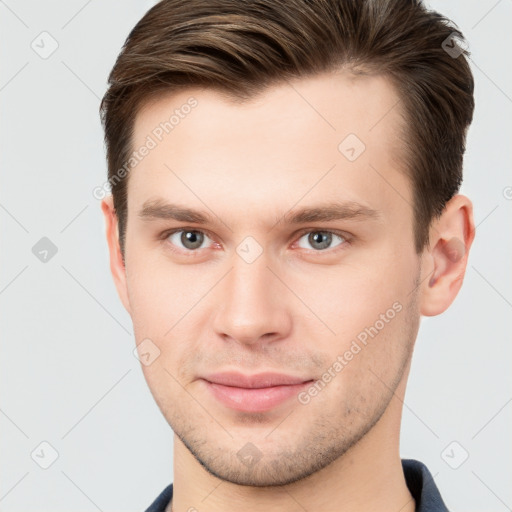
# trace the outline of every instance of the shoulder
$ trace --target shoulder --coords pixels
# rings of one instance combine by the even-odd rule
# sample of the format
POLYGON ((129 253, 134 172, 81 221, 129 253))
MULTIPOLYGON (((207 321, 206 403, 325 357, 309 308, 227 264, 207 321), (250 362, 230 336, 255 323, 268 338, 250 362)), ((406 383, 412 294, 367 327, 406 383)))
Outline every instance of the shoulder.
POLYGON ((173 485, 172 483, 166 487, 153 502, 145 512, 165 512, 166 507, 170 502, 172 498, 173 492, 173 485))
POLYGON ((402 459, 402 465, 406 482, 410 492, 416 502, 416 512, 449 512, 443 500, 432 476, 426 465, 419 461, 412 459, 402 459))

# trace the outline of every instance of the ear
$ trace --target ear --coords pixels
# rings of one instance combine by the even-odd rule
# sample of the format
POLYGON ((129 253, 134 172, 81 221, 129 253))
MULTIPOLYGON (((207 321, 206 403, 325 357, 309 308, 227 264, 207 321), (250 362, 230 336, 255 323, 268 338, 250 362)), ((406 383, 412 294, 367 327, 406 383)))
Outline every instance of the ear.
POLYGON ((434 221, 430 229, 430 241, 429 248, 424 250, 422 257, 421 296, 420 313, 425 316, 435 316, 445 311, 452 303, 461 288, 467 265, 469 251, 475 236, 475 229, 472 203, 467 197, 457 194, 446 205, 441 217, 434 221))
POLYGON ((102 200, 101 206, 103 214, 105 218, 107 243, 109 248, 110 258, 110 267, 113 279, 119 296, 126 310, 131 316, 131 309, 128 296, 126 280, 126 272, 124 263, 122 257, 119 241, 118 219, 113 204, 113 197, 110 195, 102 200))

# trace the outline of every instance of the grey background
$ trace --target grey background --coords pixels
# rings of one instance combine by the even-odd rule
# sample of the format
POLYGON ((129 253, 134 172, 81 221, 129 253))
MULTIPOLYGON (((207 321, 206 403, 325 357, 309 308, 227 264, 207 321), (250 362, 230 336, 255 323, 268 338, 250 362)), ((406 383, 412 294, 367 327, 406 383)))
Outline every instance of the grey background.
MULTIPOLYGON (((172 479, 172 432, 154 403, 132 351, 135 346, 130 318, 119 301, 110 275, 100 202, 92 196, 93 188, 105 182, 106 168, 98 108, 110 69, 129 31, 153 2, 132 0, 120 2, 93 0, 30 1, 0 0, 0 38, 1 178, 0 187, 1 428, 0 511, 142 511, 172 479), (44 60, 30 46, 44 30, 59 44, 55 52, 44 60), (44 237, 49 238, 59 251, 44 264, 31 250, 44 237), (51 443, 59 458, 46 470, 37 465, 50 462, 51 452, 42 442, 51 443)), ((451 511, 501 511, 512 508, 512 388, 510 324, 512 303, 511 270, 511 235, 512 186, 510 145, 512 126, 512 76, 510 64, 512 0, 470 1, 438 1, 428 4, 454 20, 469 40, 476 86, 476 113, 469 133, 463 192, 473 200, 478 227, 464 285, 453 305, 441 317, 423 318, 405 399, 401 440, 401 456, 419 459, 428 465, 451 511)))

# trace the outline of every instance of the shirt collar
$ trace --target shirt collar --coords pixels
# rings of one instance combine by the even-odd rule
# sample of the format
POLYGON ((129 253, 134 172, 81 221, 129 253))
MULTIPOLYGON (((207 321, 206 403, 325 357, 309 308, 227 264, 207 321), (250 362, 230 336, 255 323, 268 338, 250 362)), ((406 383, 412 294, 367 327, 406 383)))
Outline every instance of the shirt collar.
MULTIPOLYGON (((422 462, 412 459, 402 459, 402 465, 407 486, 416 503, 415 512, 449 512, 442 498, 431 474, 428 469, 422 462)), ((173 485, 171 482, 161 493, 145 512, 165 512, 165 509, 171 500, 173 493, 173 485)))

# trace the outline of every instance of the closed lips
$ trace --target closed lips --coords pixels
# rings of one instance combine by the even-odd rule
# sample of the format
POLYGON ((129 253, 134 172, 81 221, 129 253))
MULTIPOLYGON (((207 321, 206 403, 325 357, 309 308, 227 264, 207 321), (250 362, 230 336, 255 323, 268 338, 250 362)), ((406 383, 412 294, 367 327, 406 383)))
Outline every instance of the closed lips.
POLYGON ((286 386, 301 384, 314 380, 314 379, 269 372, 251 375, 246 375, 235 372, 225 372, 207 375, 203 379, 216 384, 233 387, 251 389, 265 388, 279 386, 286 386))

